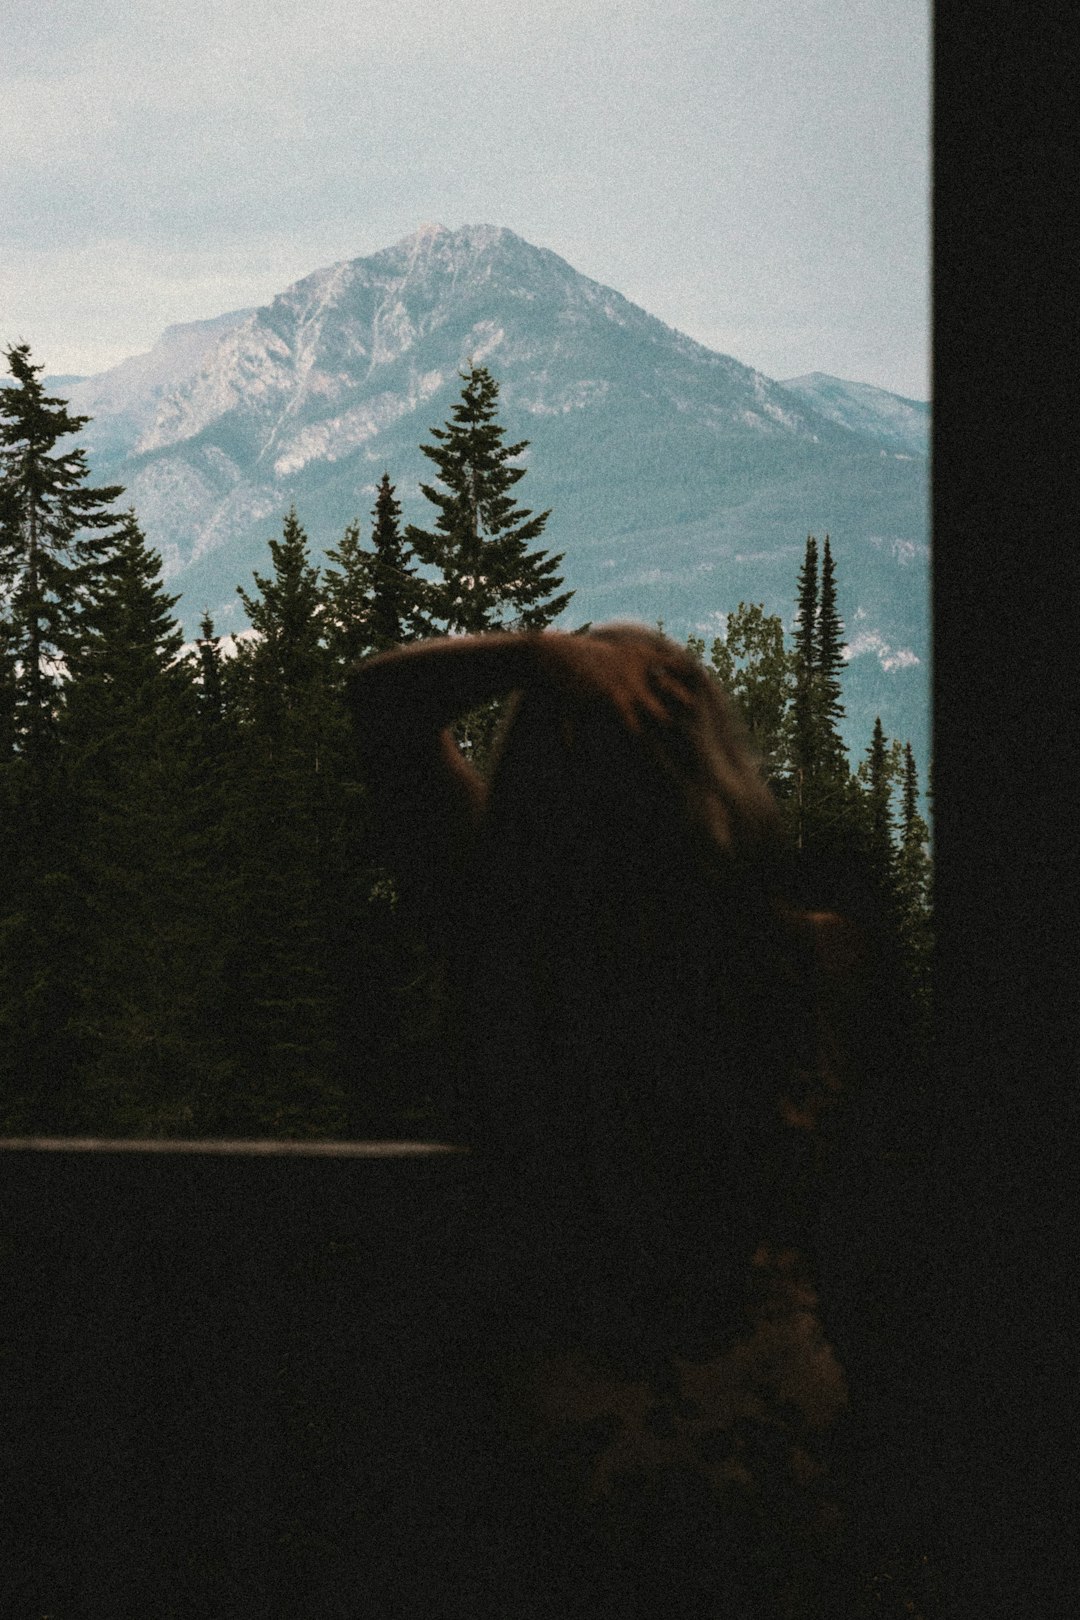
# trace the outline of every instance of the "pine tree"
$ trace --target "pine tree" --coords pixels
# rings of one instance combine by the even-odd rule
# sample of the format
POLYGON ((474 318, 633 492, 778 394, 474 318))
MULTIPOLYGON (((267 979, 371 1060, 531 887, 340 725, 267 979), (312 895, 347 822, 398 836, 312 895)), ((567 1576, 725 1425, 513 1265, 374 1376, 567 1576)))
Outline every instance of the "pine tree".
POLYGON ((224 718, 225 706, 221 650, 208 609, 204 609, 200 624, 200 635, 196 643, 198 664, 197 687, 199 710, 209 735, 213 734, 224 718))
POLYGON ((235 716, 237 740, 229 775, 230 906, 236 920, 226 969, 227 1017, 238 1061, 230 1096, 222 1099, 218 1123, 223 1130, 272 1134, 335 1134, 341 1130, 341 1102, 331 993, 328 988, 327 910, 335 877, 331 853, 340 808, 341 772, 338 756, 349 735, 344 709, 335 699, 322 628, 322 595, 318 569, 310 563, 307 537, 293 510, 286 516, 282 539, 270 542, 272 573, 254 576, 256 592, 239 591, 256 635, 241 643, 225 669, 226 698, 235 716))
POLYGON ((89 676, 101 676, 100 694, 124 693, 124 699, 137 703, 145 681, 151 685, 167 671, 179 689, 185 678, 176 666, 183 640, 182 630, 172 613, 180 597, 165 595, 160 583, 161 557, 146 541, 132 509, 121 517, 111 542, 108 564, 88 586, 79 615, 68 638, 69 692, 85 700, 89 676))
POLYGON ((834 777, 847 776, 847 764, 839 731, 845 713, 841 698, 840 673, 844 667, 843 650, 843 629, 836 602, 835 567, 831 553, 829 535, 825 536, 822 562, 815 651, 816 697, 820 767, 834 777))
POLYGON ((325 569, 323 586, 326 604, 326 633, 331 652, 341 668, 347 668, 366 653, 382 651, 433 632, 423 609, 425 586, 413 564, 412 552, 400 533, 400 506, 387 473, 383 473, 373 511, 372 550, 361 547, 359 524, 349 525, 338 549, 327 550, 327 558, 339 567, 325 569))
POLYGON ((843 628, 836 606, 835 568, 827 536, 819 577, 817 539, 808 535, 803 566, 799 574, 795 636, 794 692, 791 713, 791 793, 798 848, 803 849, 812 844, 836 844, 859 815, 859 802, 838 724, 843 715, 840 680, 843 628))
POLYGON ((0 612, 0 774, 15 756, 17 739, 16 718, 18 663, 14 628, 7 616, 0 612))
POLYGON ((13 697, 15 728, 20 747, 33 768, 40 766, 54 733, 61 667, 71 626, 84 592, 109 555, 110 534, 119 520, 107 507, 122 493, 122 486, 91 487, 83 449, 55 450, 60 441, 79 432, 90 418, 69 415, 64 401, 45 394, 27 344, 5 351, 15 385, 0 389, 0 602, 4 603, 9 650, 17 660, 13 697))
POLYGON ((62 440, 78 432, 89 418, 70 415, 63 400, 46 395, 26 344, 5 351, 14 385, 0 388, 0 730, 0 841, 4 848, 0 880, 0 1090, 7 1096, 9 1128, 61 1129, 82 1058, 72 1023, 78 943, 87 922, 71 880, 70 859, 74 845, 73 806, 58 745, 63 670, 74 622, 91 584, 106 565, 116 516, 107 510, 121 487, 90 487, 84 451, 56 449, 62 440))
POLYGON ((892 792, 893 772, 890 768, 890 756, 879 715, 875 720, 872 739, 867 752, 866 786, 865 793, 866 800, 869 850, 878 882, 883 886, 889 885, 894 869, 894 821, 892 809, 892 792))
POLYGON ((401 534, 400 527, 401 508, 388 475, 385 471, 379 485, 373 516, 372 542, 374 553, 371 592, 371 645, 376 652, 431 633, 431 626, 422 611, 423 592, 417 569, 413 566, 412 555, 401 534))
POLYGON ((91 585, 68 642, 66 700, 60 729, 66 781, 77 823, 69 871, 87 919, 79 941, 81 964, 73 1024, 84 1054, 74 1126, 88 1129, 159 1134, 190 1122, 185 1099, 202 1061, 197 1036, 202 985, 191 967, 199 954, 203 865, 197 837, 197 700, 187 663, 179 658, 183 632, 172 614, 178 599, 163 592, 160 557, 146 543, 133 513, 128 513, 116 538, 108 569, 91 585))
POLYGON ((924 1004, 928 1000, 932 950, 931 888, 932 869, 929 851, 929 828, 918 809, 918 775, 912 747, 909 741, 904 748, 902 811, 896 878, 901 937, 911 969, 917 995, 924 1004))
POLYGON ((256 637, 238 646, 237 668, 258 678, 247 683, 252 702, 269 704, 267 712, 292 713, 325 668, 321 642, 319 569, 310 564, 307 536, 292 508, 285 518, 282 540, 269 540, 273 572, 268 578, 254 572, 258 596, 237 588, 256 637))
POLYGON ((793 710, 793 743, 796 769, 802 777, 815 770, 818 759, 818 747, 815 681, 817 670, 817 628, 819 592, 817 543, 813 536, 808 535, 803 564, 798 577, 796 625, 794 637, 796 665, 793 710))
POLYGON ((505 431, 495 418, 499 388, 487 369, 473 365, 462 374, 462 395, 445 427, 430 430, 437 443, 420 447, 436 465, 442 489, 422 484, 422 492, 438 513, 433 531, 409 525, 404 536, 422 564, 440 571, 441 578, 431 588, 432 613, 448 632, 476 633, 501 627, 537 630, 552 622, 570 602, 572 591, 554 596, 564 581, 555 573, 563 557, 529 549, 542 533, 550 513, 535 514, 516 505, 511 492, 527 470, 511 464, 527 447, 527 441, 505 445, 505 431))

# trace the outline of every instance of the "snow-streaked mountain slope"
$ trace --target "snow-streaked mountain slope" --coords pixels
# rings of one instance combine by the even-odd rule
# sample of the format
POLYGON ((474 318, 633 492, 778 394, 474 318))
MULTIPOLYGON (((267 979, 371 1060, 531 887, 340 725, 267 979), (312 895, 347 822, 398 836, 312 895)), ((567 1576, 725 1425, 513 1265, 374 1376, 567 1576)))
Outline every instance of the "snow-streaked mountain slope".
POLYGON ((840 605, 853 639, 848 683, 853 734, 860 738, 879 707, 887 729, 926 739, 928 621, 926 460, 909 447, 921 407, 877 390, 815 376, 780 385, 731 357, 714 353, 509 230, 484 226, 427 226, 380 253, 317 270, 261 308, 169 330, 151 352, 71 387, 72 407, 94 416, 85 436, 95 477, 123 483, 151 541, 161 550, 190 635, 205 605, 223 630, 244 623, 235 586, 266 565, 266 544, 293 503, 317 550, 337 542, 346 523, 367 517, 384 467, 397 486, 406 521, 427 522, 430 512, 417 487, 433 473, 418 447, 450 413, 468 360, 488 365, 500 384, 501 418, 512 438, 530 440, 521 497, 532 509, 553 509, 544 543, 565 555, 566 580, 577 592, 567 622, 625 616, 664 620, 671 633, 713 629, 740 599, 760 601, 789 618, 806 533, 830 534, 839 565, 840 605))
POLYGON ((846 381, 818 372, 780 383, 783 389, 827 419, 876 441, 893 451, 925 457, 929 454, 930 406, 863 383, 846 381))

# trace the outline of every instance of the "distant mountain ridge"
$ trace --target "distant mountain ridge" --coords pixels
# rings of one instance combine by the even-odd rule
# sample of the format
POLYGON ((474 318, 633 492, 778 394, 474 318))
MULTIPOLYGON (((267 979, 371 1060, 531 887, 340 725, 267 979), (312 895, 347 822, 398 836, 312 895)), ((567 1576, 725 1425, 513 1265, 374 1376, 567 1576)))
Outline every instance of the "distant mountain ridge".
POLYGON ((841 380, 819 371, 783 382, 779 385, 829 420, 875 440, 893 450, 926 457, 929 453, 930 407, 928 403, 915 401, 866 384, 841 380))
POLYGON ((565 554, 565 576, 577 592, 567 622, 630 616, 708 634, 740 599, 760 600, 790 621, 795 578, 807 532, 832 535, 850 644, 849 733, 861 748, 877 711, 890 734, 910 735, 925 760, 927 728, 928 581, 927 407, 864 385, 814 374, 780 383, 681 334, 551 253, 497 226, 427 226, 379 253, 316 270, 263 306, 169 329, 150 352, 68 387, 72 408, 94 418, 84 436, 95 478, 123 483, 152 543, 160 549, 190 635, 205 604, 222 631, 244 624, 235 585, 247 582, 292 503, 318 549, 336 543, 349 520, 367 522, 378 478, 388 469, 409 522, 428 518, 418 485, 432 473, 418 446, 448 414, 460 391, 459 370, 469 359, 489 366, 500 385, 501 419, 513 438, 530 440, 522 497, 532 509, 553 508, 544 544, 565 554))

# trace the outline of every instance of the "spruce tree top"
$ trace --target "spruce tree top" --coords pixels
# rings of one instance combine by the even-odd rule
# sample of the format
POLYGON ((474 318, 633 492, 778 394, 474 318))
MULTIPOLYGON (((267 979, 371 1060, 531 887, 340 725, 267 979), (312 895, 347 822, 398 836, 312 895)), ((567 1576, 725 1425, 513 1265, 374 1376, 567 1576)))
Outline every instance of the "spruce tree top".
POLYGON ((6 621, 4 637, 8 658, 18 661, 13 693, 14 734, 22 740, 31 758, 40 763, 54 733, 60 664, 68 654, 82 604, 109 564, 113 533, 122 520, 107 508, 122 492, 122 486, 89 487, 85 453, 81 448, 53 453, 58 441, 79 431, 90 418, 70 415, 63 400, 45 395, 39 376, 42 366, 33 364, 26 344, 7 349, 6 358, 16 385, 0 388, 0 601, 6 621))
POLYGON ((817 662, 817 650, 816 641, 819 595, 817 543, 815 537, 808 535, 803 563, 797 581, 797 615, 795 635, 795 642, 801 670, 809 677, 814 672, 817 662))
POLYGON ((161 555, 147 543, 132 509, 123 516, 107 570, 94 582, 69 651, 69 669, 73 676, 88 666, 133 678, 152 679, 172 670, 182 674, 177 662, 183 645, 183 632, 172 614, 180 596, 166 594, 161 584, 161 555))
POLYGON ((825 535, 820 582, 816 644, 816 670, 819 686, 820 745, 822 750, 822 764, 836 773, 846 774, 847 766, 839 726, 845 715, 840 674, 844 667, 844 629, 837 605, 834 561, 831 552, 829 535, 825 535))
POLYGON ((254 596, 238 586, 237 590, 257 637, 237 647, 237 668, 272 672, 280 694, 287 700, 292 691, 305 686, 321 671, 323 663, 319 570, 309 562, 308 537, 292 507, 284 519, 282 539, 268 541, 274 570, 269 578, 254 571, 253 578, 259 594, 254 596))
POLYGON ((324 570, 327 638, 335 657, 347 667, 366 652, 379 652, 433 632, 422 611, 427 591, 412 562, 412 554, 399 529, 400 506, 388 473, 384 471, 377 489, 371 551, 361 547, 358 522, 349 525, 338 548, 326 550, 329 561, 339 566, 324 570))
MULTIPOLYGON (((44 367, 31 363, 29 346, 23 344, 4 351, 16 386, 0 387, 0 557, 18 545, 17 532, 32 526, 33 540, 51 549, 70 550, 80 530, 114 528, 119 521, 117 515, 104 509, 123 492, 123 486, 89 487, 85 450, 79 448, 52 455, 56 442, 78 432, 91 418, 69 414, 65 401, 45 394, 39 375, 44 367)), ((95 552, 100 548, 90 545, 80 548, 95 552)))
POLYGON ((542 533, 550 513, 535 514, 517 505, 511 492, 527 469, 510 464, 527 448, 528 441, 505 445, 505 429, 495 420, 499 386, 486 368, 473 365, 460 375, 465 386, 446 426, 430 430, 437 443, 420 448, 436 464, 442 488, 422 484, 421 491, 438 512, 433 531, 409 525, 404 536, 421 563, 439 570, 443 577, 432 589, 432 610, 450 632, 480 632, 508 624, 521 629, 540 629, 562 613, 573 593, 552 597, 564 581, 555 574, 562 557, 527 549, 542 533))

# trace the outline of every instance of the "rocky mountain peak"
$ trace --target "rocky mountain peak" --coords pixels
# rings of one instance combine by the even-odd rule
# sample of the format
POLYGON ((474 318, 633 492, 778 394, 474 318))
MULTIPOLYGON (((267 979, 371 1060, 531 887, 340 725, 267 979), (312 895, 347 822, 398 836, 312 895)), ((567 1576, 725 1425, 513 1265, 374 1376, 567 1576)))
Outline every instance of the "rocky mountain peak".
MULTIPOLYGON (((194 365, 178 364, 173 387, 158 398, 152 419, 144 421, 135 448, 142 456, 197 438, 227 416, 256 457, 278 459, 313 413, 325 421, 345 412, 338 438, 355 446, 359 425, 351 409, 361 397, 366 420, 374 397, 394 395, 411 408, 452 377, 468 357, 481 364, 496 351, 503 372, 557 351, 580 348, 588 329, 624 328, 655 346, 672 346, 715 364, 719 359, 607 288, 586 278, 552 252, 531 245, 507 229, 481 223, 454 229, 428 224, 380 253, 323 267, 293 284, 266 306, 228 323, 216 345, 190 345, 194 365)), ((292 468, 308 457, 295 447, 286 459, 292 468)), ((729 360, 731 370, 755 375, 729 360)))
POLYGON ((559 257, 498 226, 428 224, 379 252, 326 266, 298 280, 262 308, 170 329, 152 350, 72 389, 73 406, 94 418, 85 437, 97 481, 123 483, 193 629, 204 603, 222 631, 243 628, 235 587, 265 563, 265 543, 294 503, 315 548, 336 544, 347 522, 365 521, 384 468, 396 486, 406 522, 429 519, 420 486, 432 473, 419 447, 454 408, 465 362, 489 365, 500 385, 499 415, 511 441, 529 440, 527 505, 553 513, 544 540, 564 561, 577 621, 631 615, 710 635, 740 599, 787 612, 806 533, 831 534, 842 578, 842 612, 851 636, 849 717, 855 737, 864 737, 879 711, 890 735, 924 737, 926 726, 895 693, 925 689, 927 517, 925 443, 929 407, 818 373, 781 383, 680 333, 559 257))

